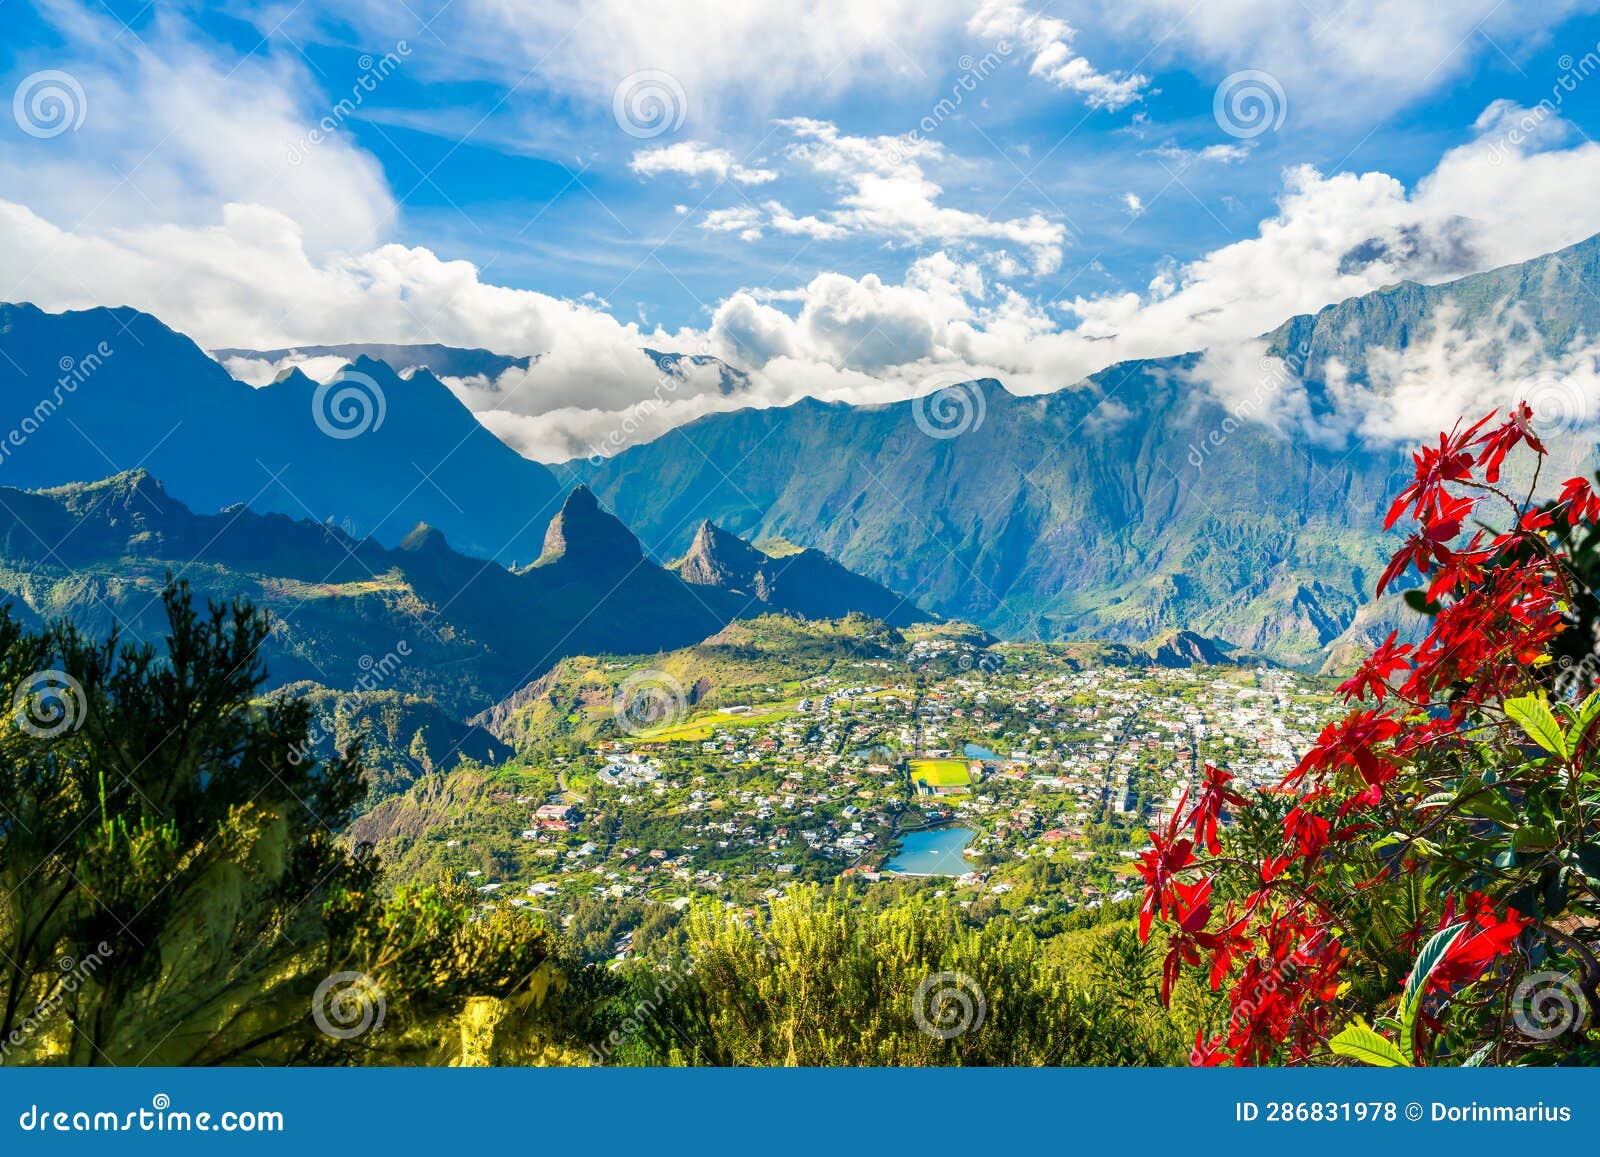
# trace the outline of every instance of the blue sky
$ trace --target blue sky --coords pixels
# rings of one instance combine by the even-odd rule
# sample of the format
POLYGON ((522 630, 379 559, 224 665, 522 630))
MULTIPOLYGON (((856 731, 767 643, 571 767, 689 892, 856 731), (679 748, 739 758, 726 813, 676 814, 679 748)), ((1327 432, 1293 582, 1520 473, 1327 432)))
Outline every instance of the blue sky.
MULTIPOLYGON (((581 449, 588 432, 657 392, 638 345, 717 354, 750 375, 749 404, 776 404, 804 394, 870 401, 905 394, 933 376, 990 371, 1021 392, 1061 387, 1113 358, 1175 352, 1258 334, 1286 316, 1407 276, 1430 281, 1529 256, 1600 230, 1592 195, 1600 127, 1600 21, 1590 4, 1461 3, 1426 12, 1386 3, 1135 0, 1120 5, 822 1, 807 16, 773 4, 446 0, 208 6, 3 1, 0 76, 15 98, 0 150, 0 236, 19 257, 0 293, 58 308, 128 300, 211 346, 343 340, 435 340, 549 355, 513 405, 474 382, 458 388, 499 434, 544 458, 581 449)), ((646 433, 723 404, 687 389, 642 425, 646 433)))

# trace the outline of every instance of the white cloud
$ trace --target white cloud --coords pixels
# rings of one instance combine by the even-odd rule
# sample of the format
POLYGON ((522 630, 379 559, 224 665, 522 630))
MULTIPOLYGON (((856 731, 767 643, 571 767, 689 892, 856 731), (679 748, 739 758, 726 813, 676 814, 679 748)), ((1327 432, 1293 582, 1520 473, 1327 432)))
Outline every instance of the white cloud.
MULTIPOLYGON (((784 156, 832 182, 838 191, 837 208, 818 214, 798 215, 774 198, 758 206, 740 205, 708 211, 699 226, 711 232, 734 233, 747 242, 760 239, 766 231, 832 242, 856 235, 881 237, 905 246, 933 242, 954 247, 980 241, 1011 242, 1026 251, 1035 274, 1047 274, 1059 268, 1067 234, 1065 227, 1036 213, 1025 217, 1000 219, 939 204, 943 189, 926 175, 922 164, 947 160, 940 144, 911 137, 860 137, 843 134, 830 122, 795 117, 777 123, 792 135, 784 156)), ((732 155, 693 144, 646 151, 635 156, 634 167, 639 170, 713 174, 733 171, 732 155)))
MULTIPOLYGON (((542 356, 534 370, 493 390, 470 382, 456 386, 490 426, 540 456, 577 452, 652 401, 648 420, 633 423, 649 433, 710 409, 784 403, 806 395, 869 402, 907 396, 928 373, 947 369, 999 378, 1017 393, 1057 390, 1117 360, 1177 353, 1249 339, 1286 318, 1409 277, 1432 281, 1533 256, 1600 232, 1600 147, 1583 140, 1564 148, 1486 135, 1449 152, 1411 189, 1383 173, 1324 175, 1305 167, 1288 170, 1277 211, 1251 236, 1185 264, 1162 264, 1144 292, 1078 297, 1049 309, 1009 286, 1003 250, 974 253, 955 246, 917 259, 899 282, 827 271, 788 289, 735 291, 717 305, 706 328, 670 331, 619 321, 599 302, 575 302, 489 283, 470 262, 445 260, 425 248, 388 244, 353 253, 315 253, 297 222, 279 209, 234 203, 206 224, 67 228, 15 203, 0 202, 0 296, 56 309, 124 302, 148 310, 208 346, 272 348, 340 341, 431 341, 542 356), (750 374, 749 388, 725 395, 715 374, 699 371, 663 401, 654 398, 661 376, 639 348, 712 352, 750 374)), ((844 138, 827 126, 800 140, 819 172, 899 178, 903 164, 879 138, 844 138)), ((718 224, 736 233, 779 220, 781 205, 729 210, 718 224)), ((1519 122, 1517 110, 1501 108, 1482 125, 1488 133, 1519 122)))
POLYGON ((1064 20, 1045 16, 1008 0, 986 0, 968 22, 968 31, 976 36, 992 39, 1019 41, 1032 55, 1030 73, 1043 78, 1057 87, 1080 94, 1091 107, 1117 110, 1141 100, 1149 79, 1141 74, 1120 75, 1099 71, 1072 47, 1078 32, 1064 20))
POLYGON ((1174 144, 1166 144, 1151 150, 1154 155, 1171 165, 1176 166, 1180 174, 1194 164, 1203 163, 1229 164, 1245 160, 1250 154, 1252 146, 1242 143, 1224 143, 1209 145, 1194 151, 1174 144))
POLYGON ((906 243, 933 241, 952 245, 977 240, 1008 241, 1027 249, 1035 273, 1046 274, 1059 268, 1067 228, 1036 213, 1022 218, 1001 219, 940 205, 943 189, 926 175, 921 162, 942 160, 946 154, 936 142, 906 137, 864 137, 842 134, 833 123, 806 118, 793 118, 779 122, 795 136, 786 155, 836 183, 840 208, 829 212, 822 219, 845 232, 884 236, 906 243))
POLYGON ((767 222, 776 232, 805 236, 820 240, 838 240, 848 235, 849 230, 840 224, 824 221, 813 215, 797 216, 777 201, 767 201, 762 205, 768 214, 767 222))
MULTIPOLYGON (((340 126, 360 109, 338 110, 313 94, 319 90, 299 61, 260 53, 240 59, 217 60, 176 21, 158 21, 139 37, 123 33, 120 24, 88 9, 46 8, 71 47, 40 63, 68 72, 82 86, 87 109, 80 129, 41 142, 14 131, 0 134, 0 198, 49 207, 55 218, 102 230, 157 221, 182 222, 213 218, 221 202, 246 201, 277 210, 301 222, 305 244, 316 253, 372 246, 392 219, 396 206, 377 160, 354 146, 340 126), (317 126, 325 117, 333 127, 325 133, 317 126)), ((405 69, 405 59, 394 55, 394 68, 405 69)), ((23 73, 35 65, 18 62, 23 73)))
POLYGON ((743 241, 753 241, 762 237, 762 214, 756 209, 745 205, 709 211, 700 223, 700 227, 711 232, 728 232, 737 233, 743 241))
MULTIPOLYGON (((532 84, 609 109, 614 89, 629 75, 648 69, 672 75, 685 93, 686 132, 702 131, 734 108, 774 109, 787 98, 834 96, 851 89, 883 90, 920 75, 919 69, 957 36, 968 5, 964 0, 818 0, 802 5, 773 4, 764 0, 681 0, 669 5, 641 4, 634 0, 457 0, 432 8, 427 66, 444 78, 497 79, 508 85, 532 84)), ((366 39, 382 42, 416 33, 418 18, 404 6, 384 0, 353 0, 339 8, 338 22, 362 28, 366 39)), ((260 0, 257 22, 264 32, 286 18, 281 6, 260 0)), ((320 18, 305 11, 290 14, 289 31, 320 18)))
POLYGON ((693 177, 710 176, 720 181, 730 179, 744 185, 756 185, 774 181, 779 175, 771 169, 746 167, 738 163, 730 151, 697 141, 685 141, 635 152, 630 165, 631 170, 646 176, 670 173, 693 177))
POLYGON ((1367 347, 1363 366, 1353 367, 1336 358, 1311 368, 1319 383, 1319 398, 1314 406, 1298 365, 1268 355, 1266 343, 1253 339, 1208 350, 1191 375, 1210 389, 1236 418, 1265 423, 1300 440, 1342 452, 1354 446, 1389 447, 1431 440, 1440 431, 1525 401, 1533 408, 1535 425, 1553 449, 1552 476, 1558 479, 1582 469, 1600 432, 1600 342, 1585 334, 1566 347, 1548 344, 1519 303, 1510 300, 1466 325, 1457 306, 1447 301, 1404 347, 1367 347))
MULTIPOLYGON (((1221 70, 1209 80, 1222 80, 1221 71, 1264 70, 1283 84, 1291 111, 1311 118, 1366 122, 1391 115, 1397 107, 1456 82, 1480 57, 1520 56, 1533 46, 1549 48, 1548 33, 1575 12, 1594 9, 1593 0, 1557 0, 1536 6, 1505 3, 1501 0, 1456 0, 1443 4, 1402 4, 1387 0, 1315 0, 1292 4, 1269 0, 1130 0, 1098 9, 1101 18, 1125 40, 1148 43, 1157 62, 1199 61, 1221 70)), ((1586 42, 1566 48, 1579 56, 1594 46, 1586 42)))

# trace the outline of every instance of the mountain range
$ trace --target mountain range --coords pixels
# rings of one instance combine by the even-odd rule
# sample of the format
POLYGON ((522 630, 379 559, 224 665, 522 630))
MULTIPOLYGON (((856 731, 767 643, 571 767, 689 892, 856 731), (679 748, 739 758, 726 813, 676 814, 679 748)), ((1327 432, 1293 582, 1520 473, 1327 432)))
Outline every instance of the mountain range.
MULTIPOLYGON (((735 620, 773 613, 828 619, 894 606, 899 598, 810 551, 806 567, 761 590, 744 590, 714 581, 689 582, 646 559, 637 539, 582 486, 572 490, 545 529, 540 557, 517 571, 456 552, 437 528, 419 524, 396 547, 350 536, 334 526, 233 506, 215 514, 194 514, 148 472, 138 469, 97 482, 33 491, 0 488, 0 598, 29 622, 65 615, 97 637, 117 628, 133 640, 155 640, 165 629, 159 592, 168 573, 189 582, 197 594, 223 601, 242 594, 273 614, 276 627, 263 653, 274 686, 305 682, 333 690, 394 691, 435 700, 458 719, 485 709, 570 655, 645 654, 696 644, 735 620)), ((749 547, 735 539, 721 546, 730 554, 749 547)))
MULTIPOLYGON (((96 541, 133 569, 98 573, 85 613, 173 562, 339 591, 352 614, 383 622, 407 599, 449 624, 438 658, 470 671, 476 703, 564 653, 688 645, 751 608, 816 616, 859 610, 903 624, 929 614, 973 622, 1002 638, 1149 641, 1181 628, 1281 662, 1319 668, 1386 631, 1399 612, 1371 596, 1390 544, 1380 515, 1408 469, 1403 413, 1424 397, 1451 413, 1489 408, 1466 371, 1526 378, 1531 365, 1571 366, 1600 330, 1600 238, 1554 254, 1436 286, 1403 283, 1287 321, 1250 348, 1246 366, 1216 350, 1120 363, 1048 394, 1018 397, 991 379, 952 388, 964 411, 955 429, 934 428, 927 398, 870 407, 815 401, 713 414, 606 459, 548 468, 521 457, 487 431, 439 377, 533 364, 486 350, 358 345, 216 353, 278 362, 291 354, 351 359, 326 383, 291 368, 260 389, 233 379, 215 359, 153 317, 125 308, 48 314, 30 305, 0 305, 0 405, 14 426, 0 444, 0 500, 29 513, 5 530, 6 561, 29 607, 76 598, 64 573, 48 591, 36 580, 96 541), (184 508, 178 523, 117 543, 114 535, 151 517, 145 508, 184 508), (102 543, 94 526, 101 501, 127 522, 102 543), (35 516, 69 537, 32 531, 35 516), (119 476, 72 496, 69 486, 119 476)), ((1593 458, 1594 374, 1530 377, 1536 411, 1555 412, 1564 466, 1593 458)), ((647 351, 664 373, 716 359, 647 351)), ((717 362, 723 393, 741 389, 742 374, 717 362)), ((287 649, 285 678, 318 678, 287 649)))
MULTIPOLYGON (((1560 362, 1600 330, 1600 238, 1557 253, 1439 286, 1404 283, 1285 322, 1259 343, 1262 356, 1217 388, 1218 369, 1203 353, 1119 363, 1055 393, 1021 398, 990 379, 955 388, 966 418, 953 437, 936 436, 924 401, 862 407, 808 400, 787 407, 710 415, 597 463, 569 463, 640 534, 667 552, 686 549, 691 528, 707 518, 748 539, 776 537, 817 547, 850 569, 910 595, 920 606, 980 624, 1001 637, 1146 639, 1167 628, 1185 627, 1291 664, 1316 667, 1376 638, 1400 613, 1372 602, 1376 579, 1393 545, 1381 532, 1382 512, 1409 472, 1406 437, 1368 437, 1355 406, 1382 408, 1397 387, 1438 392, 1452 353, 1487 372, 1525 372, 1529 348, 1560 362), (1294 421, 1268 420, 1286 409, 1294 421)), ((1569 466, 1578 468, 1594 456, 1593 420, 1600 412, 1590 376, 1532 382, 1569 466)), ((1493 405, 1467 393, 1459 406, 1485 411, 1493 405)))
POLYGON ((809 618, 837 618, 843 613, 862 613, 897 627, 932 618, 908 599, 872 581, 856 575, 816 549, 798 549, 774 556, 761 550, 706 520, 699 525, 687 553, 669 567, 687 584, 716 589, 809 618))
POLYGON ((564 488, 548 468, 523 458, 484 428, 431 370, 417 369, 404 378, 385 362, 358 355, 328 388, 294 369, 259 390, 236 380, 193 342, 147 314, 123 307, 48 314, 30 305, 0 305, 0 411, 13 426, 0 467, 0 483, 29 489, 96 480, 121 471, 145 468, 177 499, 198 512, 213 512, 232 504, 335 524, 351 535, 395 545, 420 521, 442 528, 464 552, 509 563, 537 557, 545 524, 559 505, 564 488))

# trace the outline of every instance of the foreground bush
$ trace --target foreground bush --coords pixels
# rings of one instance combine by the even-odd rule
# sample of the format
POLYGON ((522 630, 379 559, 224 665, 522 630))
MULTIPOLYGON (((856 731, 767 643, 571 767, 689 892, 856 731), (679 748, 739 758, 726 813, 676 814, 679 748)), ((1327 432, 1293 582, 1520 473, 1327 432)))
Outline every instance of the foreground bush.
POLYGON ((1131 938, 1101 946, 1107 980, 1116 967, 1133 974, 1131 995, 1075 986, 1026 929, 1004 918, 969 927, 953 903, 911 901, 877 913, 861 911, 843 886, 827 892, 811 886, 774 901, 770 914, 701 909, 690 920, 687 959, 675 968, 650 970, 634 977, 631 1025, 601 1049, 606 1059, 646 1063, 749 1065, 1141 1065, 1177 1063, 1187 1050, 1187 1038, 1156 1005, 1143 973, 1143 951, 1131 938))
POLYGON ((1413 646, 1391 635, 1341 688, 1356 707, 1323 735, 1276 790, 1250 799, 1215 767, 1152 840, 1140 864, 1147 884, 1140 935, 1165 937, 1165 991, 1188 969, 1228 992, 1228 1018, 1194 1042, 1196 1063, 1299 1063, 1345 1058, 1377 1065, 1594 1063, 1600 965, 1600 695, 1595 694, 1595 558, 1600 499, 1583 479, 1568 480, 1554 505, 1534 501, 1543 454, 1525 403, 1497 424, 1492 415, 1415 453, 1415 475, 1386 518, 1416 526, 1379 581, 1379 593, 1414 571, 1422 582, 1405 600, 1429 619, 1425 635, 1413 646), (1500 478, 1506 456, 1520 447, 1535 458, 1526 489, 1512 494, 1500 478), (1225 845, 1218 832, 1224 810, 1239 820, 1225 845))
POLYGON ((304 702, 251 703, 264 675, 258 655, 270 624, 243 602, 196 613, 183 586, 169 586, 164 595, 171 631, 164 648, 84 640, 69 624, 32 634, 0 611, 0 677, 14 711, 0 731, 0 1063, 141 1064, 470 1062, 553 1059, 581 1056, 578 1030, 560 1028, 558 994, 593 982, 562 961, 549 932, 512 912, 477 919, 470 892, 386 891, 374 858, 340 839, 365 786, 356 749, 328 761, 300 758, 311 719, 304 702))

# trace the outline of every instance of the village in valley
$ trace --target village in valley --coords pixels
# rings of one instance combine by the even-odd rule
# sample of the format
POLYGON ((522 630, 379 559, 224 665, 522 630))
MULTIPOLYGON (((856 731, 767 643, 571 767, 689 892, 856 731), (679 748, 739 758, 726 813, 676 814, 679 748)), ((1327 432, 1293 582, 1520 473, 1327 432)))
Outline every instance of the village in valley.
POLYGON ((458 880, 478 890, 483 905, 534 909, 565 925, 591 926, 594 954, 625 958, 633 949, 633 929, 702 900, 752 911, 799 883, 849 880, 863 889, 914 888, 1047 929, 1064 918, 1126 903, 1137 895, 1135 857, 1147 834, 1211 763, 1230 771, 1246 790, 1276 785, 1340 707, 1330 681, 1262 663, 1174 666, 1096 661, 1060 644, 983 645, 966 637, 933 631, 907 637, 898 649, 836 658, 814 675, 802 662, 724 702, 687 704, 680 679, 649 669, 632 684, 659 698, 640 725, 609 726, 584 743, 557 732, 525 743, 510 765, 484 771, 475 794, 383 851, 407 875, 458 880))

